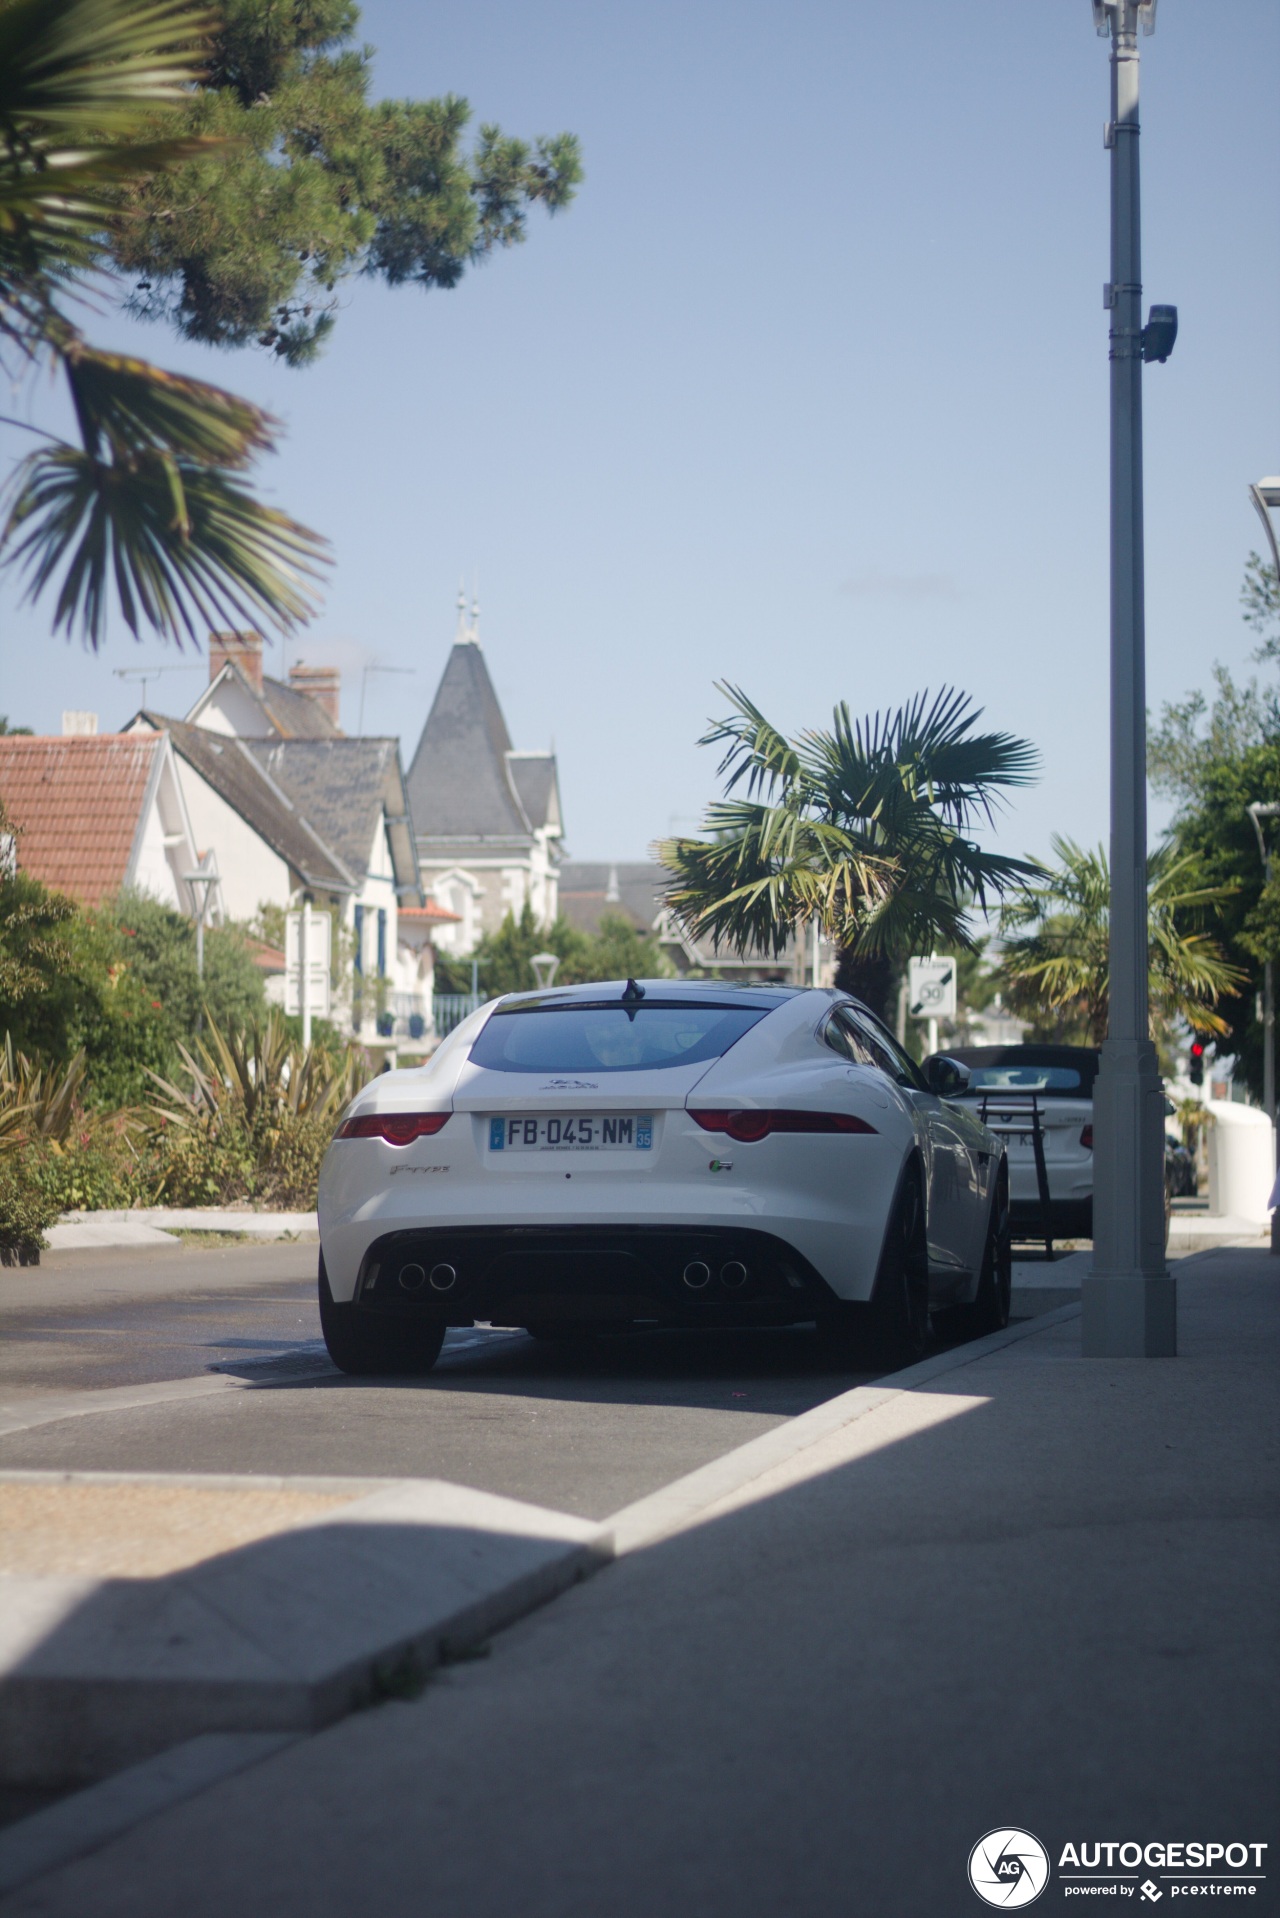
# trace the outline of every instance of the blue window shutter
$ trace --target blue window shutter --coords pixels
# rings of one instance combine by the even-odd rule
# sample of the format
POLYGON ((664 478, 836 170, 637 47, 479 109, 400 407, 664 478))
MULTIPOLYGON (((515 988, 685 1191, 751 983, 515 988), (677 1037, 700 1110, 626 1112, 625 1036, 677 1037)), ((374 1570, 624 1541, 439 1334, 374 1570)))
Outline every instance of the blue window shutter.
POLYGON ((385 977, 387 972, 387 910, 379 907, 377 915, 377 974, 379 978, 385 977))
POLYGON ((353 962, 354 970, 357 975, 363 975, 363 931, 364 907, 360 904, 356 904, 354 908, 354 947, 353 962))

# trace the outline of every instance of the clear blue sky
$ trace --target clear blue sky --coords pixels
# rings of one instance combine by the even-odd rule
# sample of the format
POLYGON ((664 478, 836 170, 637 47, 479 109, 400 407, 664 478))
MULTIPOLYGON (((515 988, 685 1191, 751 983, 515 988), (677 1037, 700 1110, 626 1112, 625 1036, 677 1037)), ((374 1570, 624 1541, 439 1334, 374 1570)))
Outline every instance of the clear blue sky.
MULTIPOLYGON (((836 699, 866 711, 952 679, 1044 753, 1044 779, 1005 816, 998 843, 1043 854, 1054 829, 1096 840, 1106 828, 1107 196, 1107 44, 1094 37, 1087 0, 833 4, 831 0, 651 0, 643 7, 577 0, 473 0, 465 7, 368 0, 363 21, 382 94, 458 93, 512 134, 579 133, 588 177, 575 206, 445 294, 348 284, 332 345, 316 368, 294 374, 255 352, 216 356, 116 320, 109 337, 258 397, 289 422, 286 446, 260 473, 270 495, 332 538, 337 561, 320 617, 289 654, 345 667, 344 722, 354 730, 362 660, 415 669, 369 680, 364 729, 399 733, 410 758, 452 635, 458 576, 479 574, 484 646, 517 746, 557 746, 572 854, 634 859, 657 834, 690 829, 715 788, 713 755, 694 744, 728 676, 786 728, 825 722, 836 699)), ((1280 12, 1271 0, 1161 0, 1157 34, 1142 42, 1146 297, 1178 303, 1182 327, 1174 358, 1146 373, 1149 687, 1153 704, 1207 682, 1214 657, 1243 669, 1252 640, 1238 617, 1241 567, 1261 538, 1245 484, 1280 467, 1277 373, 1280 12)), ((0 586, 0 712, 55 732, 64 706, 97 708, 104 728, 125 721, 138 696, 112 669, 181 661, 116 629, 98 660, 48 635, 48 611, 20 607, 13 581, 0 586)), ((180 713, 203 681, 199 671, 153 681, 148 703, 180 713)))

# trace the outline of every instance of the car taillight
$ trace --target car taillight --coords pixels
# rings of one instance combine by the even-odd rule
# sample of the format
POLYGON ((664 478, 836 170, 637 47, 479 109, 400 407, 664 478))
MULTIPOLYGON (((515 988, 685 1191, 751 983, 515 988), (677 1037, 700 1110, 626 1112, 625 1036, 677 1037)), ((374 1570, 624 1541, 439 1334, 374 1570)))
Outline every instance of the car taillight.
POLYGON ((713 1132, 722 1132, 738 1142, 755 1142, 773 1133, 822 1133, 873 1134, 877 1129, 862 1119, 848 1114, 806 1111, 749 1109, 743 1110, 690 1109, 690 1115, 701 1128, 713 1132))
POLYGON ((340 1128, 336 1136, 341 1139, 358 1138, 380 1138, 393 1145, 404 1146, 420 1138, 434 1135, 440 1132, 451 1116, 449 1112, 428 1113, 394 1113, 358 1115, 347 1120, 340 1128))
POLYGON ((1091 1123, 1085 1125, 1082 1130, 1080 1136, 1080 1144, 1089 1150, 1093 1150, 1093 1128, 1091 1123))

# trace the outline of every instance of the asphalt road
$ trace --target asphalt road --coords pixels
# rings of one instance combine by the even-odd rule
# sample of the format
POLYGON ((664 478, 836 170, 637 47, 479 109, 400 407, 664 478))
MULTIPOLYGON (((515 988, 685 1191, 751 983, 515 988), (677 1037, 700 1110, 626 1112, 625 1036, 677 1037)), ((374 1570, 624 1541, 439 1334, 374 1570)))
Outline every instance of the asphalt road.
POLYGON ((0 1408, 41 1422, 0 1435, 0 1468, 440 1477, 590 1517, 602 1517, 867 1377, 835 1362, 808 1329, 720 1334, 661 1332, 567 1346, 539 1344, 520 1332, 452 1332, 435 1371, 424 1379, 357 1382, 335 1372, 322 1349, 315 1299, 314 1244, 48 1254, 39 1269, 0 1269, 0 1408))

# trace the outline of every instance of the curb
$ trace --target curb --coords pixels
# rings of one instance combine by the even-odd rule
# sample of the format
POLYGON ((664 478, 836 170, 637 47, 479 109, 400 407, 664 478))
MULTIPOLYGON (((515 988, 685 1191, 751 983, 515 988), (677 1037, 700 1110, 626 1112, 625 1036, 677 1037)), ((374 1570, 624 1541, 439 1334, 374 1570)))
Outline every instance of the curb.
MULTIPOLYGON (((606 1526, 436 1480, 355 1482, 356 1497, 331 1514, 278 1532, 166 1576, 144 1579, 4 1576, 5 1604, 0 1619, 0 1777, 11 1784, 51 1788, 94 1782, 206 1733, 308 1734, 384 1697, 413 1695, 437 1665, 469 1648, 599 1568, 613 1555, 606 1526)), ((21 1474, 24 1482, 66 1483, 74 1473, 21 1474)), ((130 1474, 115 1481, 168 1486, 165 1475, 130 1474)), ((200 1480, 175 1474, 174 1486, 194 1487, 200 1480)))
MULTIPOLYGON (((559 1539, 535 1575, 495 1580, 483 1598, 474 1592, 444 1616, 437 1616, 415 1637, 402 1638, 379 1653, 365 1650, 363 1674, 350 1673, 346 1705, 294 1728, 208 1731, 184 1738, 0 1833, 0 1895, 104 1846, 133 1826, 272 1756, 310 1731, 379 1695, 394 1691, 397 1678, 408 1692, 417 1688, 435 1664, 515 1620, 620 1555, 640 1549, 697 1522, 702 1512, 774 1468, 936 1378, 961 1370, 981 1358, 1079 1316, 1079 1304, 1070 1304, 907 1368, 885 1385, 856 1387, 615 1514, 598 1526, 446 1485, 388 1484, 377 1481, 168 1474, 163 1482, 182 1485, 369 1491, 371 1500, 388 1491, 435 1491, 516 1513, 529 1514, 559 1539)), ((75 1477, 89 1482, 156 1481, 153 1475, 16 1472, 4 1476, 39 1481, 75 1477)), ((375 1570, 383 1590, 388 1567, 382 1562, 375 1570)), ((358 1498, 342 1513, 345 1520, 364 1502, 358 1498)), ((288 1619, 285 1630, 296 1638, 296 1620, 288 1619)))
POLYGON ((275 1240, 285 1237, 318 1236, 316 1212, 257 1213, 219 1208, 153 1208, 67 1212, 46 1232, 50 1252, 86 1251, 116 1247, 174 1246, 174 1234, 185 1231, 233 1233, 247 1240, 275 1240))
POLYGON ((619 1558, 661 1541, 698 1522, 702 1512, 798 1454, 919 1387, 1022 1340, 1079 1317, 1081 1305, 1072 1302, 889 1375, 892 1381, 883 1385, 855 1387, 747 1443, 728 1454, 611 1515, 606 1523, 612 1535, 614 1555, 619 1558))

